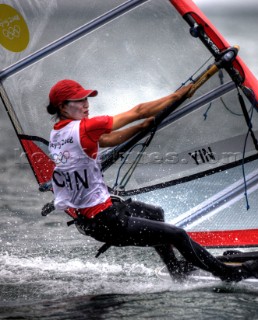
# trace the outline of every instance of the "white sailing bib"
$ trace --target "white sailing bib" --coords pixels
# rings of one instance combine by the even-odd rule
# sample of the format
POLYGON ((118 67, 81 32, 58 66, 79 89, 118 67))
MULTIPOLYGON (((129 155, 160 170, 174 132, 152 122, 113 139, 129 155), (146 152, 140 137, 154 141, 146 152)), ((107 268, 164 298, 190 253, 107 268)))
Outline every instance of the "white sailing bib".
POLYGON ((52 178, 53 188, 55 196, 55 208, 64 210, 68 207, 77 208, 88 208, 105 202, 110 196, 103 180, 102 174, 98 163, 98 159, 94 159, 88 156, 81 147, 79 130, 80 126, 80 121, 72 121, 60 130, 51 130, 49 148, 50 154, 56 165, 52 178))

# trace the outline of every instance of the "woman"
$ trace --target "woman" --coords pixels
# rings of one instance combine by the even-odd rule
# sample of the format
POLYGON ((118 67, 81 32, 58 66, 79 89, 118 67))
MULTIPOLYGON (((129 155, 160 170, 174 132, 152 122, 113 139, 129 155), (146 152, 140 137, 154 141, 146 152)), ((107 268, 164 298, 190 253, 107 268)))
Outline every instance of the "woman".
POLYGON ((76 220, 76 225, 79 231, 107 244, 117 246, 153 246, 165 263, 171 275, 181 274, 190 270, 194 266, 208 271, 226 281, 239 281, 254 275, 252 271, 252 265, 244 265, 240 267, 226 266, 210 254, 202 247, 191 239, 184 230, 171 225, 164 222, 164 214, 161 208, 134 201, 112 200, 104 181, 98 162, 98 147, 111 147, 126 141, 138 132, 151 125, 153 117, 159 112, 188 93, 191 85, 182 88, 174 93, 157 100, 140 104, 130 110, 114 116, 102 116, 89 118, 89 106, 88 97, 93 97, 97 95, 97 90, 86 90, 77 82, 65 79, 58 82, 51 89, 49 95, 50 102, 46 110, 52 115, 56 115, 59 121, 55 124, 50 136, 49 150, 56 165, 52 179, 55 198, 55 208, 64 210, 76 220), (175 258, 172 246, 176 247, 189 263, 182 263, 175 258), (145 120, 130 127, 117 130, 141 118, 145 120))

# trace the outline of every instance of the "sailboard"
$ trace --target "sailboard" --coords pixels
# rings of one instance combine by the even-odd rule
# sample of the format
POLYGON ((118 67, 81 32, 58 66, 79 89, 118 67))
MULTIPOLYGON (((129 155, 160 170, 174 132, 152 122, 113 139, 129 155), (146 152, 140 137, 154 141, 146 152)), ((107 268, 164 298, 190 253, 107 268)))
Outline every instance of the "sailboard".
MULTIPOLYGON (((213 286, 213 288, 218 289, 222 287, 222 288, 226 288, 230 289, 231 286, 235 287, 235 283, 233 284, 229 282, 223 282, 218 278, 203 270, 197 270, 187 275, 187 279, 184 280, 189 284, 194 285, 194 284, 203 285, 213 286)), ((157 268, 155 271, 156 276, 161 280, 166 282, 171 280, 171 277, 166 269, 166 267, 160 267, 162 268, 157 268)), ((250 278, 241 281, 241 285, 246 285, 249 287, 257 288, 258 286, 258 280, 254 278, 250 278)), ((182 282, 182 279, 178 279, 178 281, 182 282)))
POLYGON ((20 14, 7 12, 0 20, 0 31, 9 30, 8 37, 22 40, 21 52, 13 52, 1 45, 0 88, 1 102, 9 116, 22 147, 21 153, 27 157, 41 191, 51 191, 51 180, 54 164, 48 153, 49 133, 53 125, 45 109, 49 90, 54 83, 65 78, 73 79, 83 84, 98 89, 99 95, 90 101, 92 116, 102 114, 112 115, 124 111, 141 102, 158 98, 176 90, 181 86, 192 82, 196 86, 193 95, 172 106, 156 119, 156 127, 115 148, 102 151, 100 160, 105 178, 111 192, 125 197, 131 196, 143 199, 157 195, 166 211, 166 220, 186 229, 195 240, 207 247, 258 247, 258 221, 256 216, 258 175, 255 169, 258 156, 258 81, 239 56, 237 44, 229 44, 211 22, 191 0, 141 0, 121 1, 111 0, 99 6, 94 1, 40 1, 34 6, 27 0, 21 2, 6 0, 4 4, 20 14), (17 24, 21 15, 27 24, 26 35, 27 46, 24 50, 23 29, 17 24), (247 193, 253 204, 247 211, 244 199, 247 193), (74 19, 60 19, 65 9, 74 19))
MULTIPOLYGON (((258 257, 258 252, 256 251, 251 252, 247 251, 245 252, 237 250, 227 250, 221 255, 217 255, 217 259, 226 264, 233 265, 240 265, 245 262, 251 260, 256 260, 258 257)), ((221 280, 210 273, 206 271, 200 269, 196 269, 187 273, 187 282, 190 283, 216 284, 216 285, 221 284, 221 280)), ((157 277, 161 280, 166 281, 171 280, 171 276, 165 266, 161 267, 155 268, 155 273, 157 277)), ((258 284, 258 279, 254 278, 249 278, 241 281, 241 283, 247 284, 257 288, 258 284)), ((185 275, 181 275, 184 277, 178 279, 179 281, 186 280, 185 275)), ((223 283, 230 286, 233 284, 230 282, 225 282, 223 283)))

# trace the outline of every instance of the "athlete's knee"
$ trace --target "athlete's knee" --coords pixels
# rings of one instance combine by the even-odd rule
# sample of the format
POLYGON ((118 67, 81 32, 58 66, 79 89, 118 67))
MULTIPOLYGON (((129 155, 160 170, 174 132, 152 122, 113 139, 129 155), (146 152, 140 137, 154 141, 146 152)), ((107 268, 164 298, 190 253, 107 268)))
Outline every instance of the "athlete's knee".
POLYGON ((164 211, 161 207, 153 205, 138 201, 132 201, 129 205, 130 211, 134 217, 139 217, 156 221, 159 221, 164 222, 164 211))
POLYGON ((148 204, 147 208, 148 208, 149 219, 153 220, 158 221, 164 222, 165 221, 164 214, 164 209, 163 211, 162 207, 148 204))
POLYGON ((165 216, 163 208, 159 207, 156 207, 157 215, 159 221, 163 221, 164 223, 165 219, 165 216))
POLYGON ((177 227, 173 226, 173 233, 177 240, 181 241, 181 242, 189 239, 189 237, 187 233, 184 229, 177 227))

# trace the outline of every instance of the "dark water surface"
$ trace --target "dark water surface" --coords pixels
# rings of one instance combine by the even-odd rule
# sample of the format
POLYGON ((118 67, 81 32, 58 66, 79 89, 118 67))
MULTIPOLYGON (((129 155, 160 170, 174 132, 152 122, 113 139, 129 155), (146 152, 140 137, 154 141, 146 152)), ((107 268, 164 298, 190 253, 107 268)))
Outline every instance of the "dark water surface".
POLYGON ((41 301, 17 306, 10 306, 0 307, 0 319, 150 319, 236 319, 258 319, 258 297, 256 292, 249 291, 245 292, 236 289, 224 290, 225 292, 216 293, 213 288, 201 288, 199 289, 178 291, 174 292, 152 293, 125 295, 109 294, 105 295, 72 297, 63 299, 41 301))

